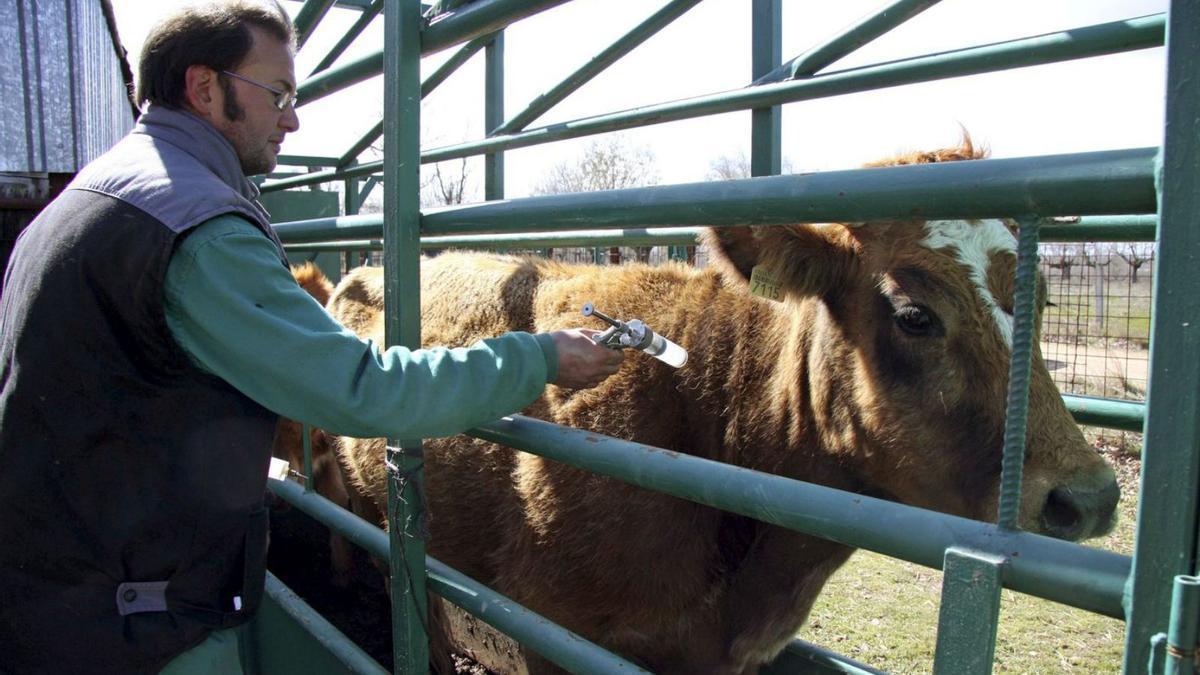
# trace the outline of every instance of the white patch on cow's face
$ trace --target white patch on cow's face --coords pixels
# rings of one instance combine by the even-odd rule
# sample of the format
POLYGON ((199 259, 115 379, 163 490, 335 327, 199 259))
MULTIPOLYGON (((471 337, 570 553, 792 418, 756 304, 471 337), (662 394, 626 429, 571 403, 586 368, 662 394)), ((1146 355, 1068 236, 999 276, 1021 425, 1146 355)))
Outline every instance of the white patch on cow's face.
POLYGON ((1011 350, 1013 341, 1013 316, 1000 308, 990 290, 987 280, 988 268, 992 254, 998 251, 1016 252, 1016 239, 1007 227, 998 219, 974 222, 958 221, 931 221, 926 223, 926 236, 921 243, 932 250, 954 248, 956 259, 967 268, 969 274, 984 305, 993 317, 1002 340, 1011 350))

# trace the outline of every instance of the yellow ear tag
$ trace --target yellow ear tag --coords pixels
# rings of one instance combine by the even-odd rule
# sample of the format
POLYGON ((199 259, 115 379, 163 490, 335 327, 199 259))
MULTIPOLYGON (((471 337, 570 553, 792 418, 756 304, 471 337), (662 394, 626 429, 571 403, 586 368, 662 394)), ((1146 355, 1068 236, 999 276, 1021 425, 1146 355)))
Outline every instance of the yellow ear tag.
POLYGON ((770 300, 778 302, 783 302, 783 294, 781 282, 770 274, 763 266, 755 266, 752 270, 750 281, 750 290, 751 294, 770 300))

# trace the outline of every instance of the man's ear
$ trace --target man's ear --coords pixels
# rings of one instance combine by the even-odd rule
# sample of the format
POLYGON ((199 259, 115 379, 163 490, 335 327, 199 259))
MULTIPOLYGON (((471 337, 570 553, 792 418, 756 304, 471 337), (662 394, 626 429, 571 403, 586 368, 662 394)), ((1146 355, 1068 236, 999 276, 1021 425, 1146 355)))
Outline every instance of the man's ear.
POLYGON ((802 225, 710 228, 703 233, 702 240, 709 250, 711 264, 728 280, 739 286, 748 286, 754 269, 758 267, 768 276, 781 284, 784 293, 797 297, 826 294, 841 286, 852 273, 857 260, 858 242, 847 226, 832 224, 806 224, 802 225))
POLYGON ((199 65, 192 65, 185 71, 185 104, 190 111, 205 119, 213 119, 220 110, 223 103, 223 93, 216 72, 207 66, 199 65))

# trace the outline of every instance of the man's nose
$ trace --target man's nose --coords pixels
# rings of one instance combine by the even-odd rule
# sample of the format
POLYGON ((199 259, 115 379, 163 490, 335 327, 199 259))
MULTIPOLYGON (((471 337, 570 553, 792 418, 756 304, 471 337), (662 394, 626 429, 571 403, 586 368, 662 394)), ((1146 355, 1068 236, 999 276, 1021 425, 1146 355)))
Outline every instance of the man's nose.
POLYGON ((288 132, 294 132, 298 130, 300 126, 299 118, 295 109, 294 105, 290 105, 285 108, 280 118, 279 127, 288 132))

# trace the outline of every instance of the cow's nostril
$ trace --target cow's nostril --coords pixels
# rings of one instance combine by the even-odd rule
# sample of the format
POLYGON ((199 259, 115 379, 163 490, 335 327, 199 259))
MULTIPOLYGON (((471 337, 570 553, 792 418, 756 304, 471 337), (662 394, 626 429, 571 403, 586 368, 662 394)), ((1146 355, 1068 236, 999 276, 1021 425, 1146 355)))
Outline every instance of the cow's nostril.
POLYGON ((1113 517, 1119 497, 1119 486, 1114 482, 1097 490, 1079 490, 1066 487, 1055 488, 1049 493, 1042 512, 1042 518, 1045 531, 1050 536, 1073 541, 1103 535, 1109 531, 1113 523, 1113 517))
POLYGON ((1054 489, 1049 493, 1042 512, 1043 523, 1047 534, 1060 539, 1075 540, 1079 538, 1079 534, 1082 528, 1084 518, 1078 506, 1076 496, 1070 488, 1059 487, 1054 489))

